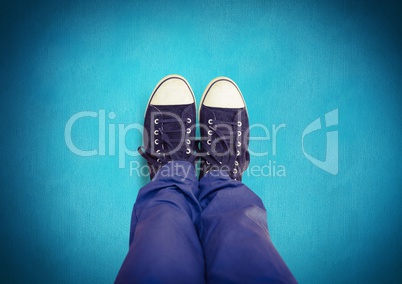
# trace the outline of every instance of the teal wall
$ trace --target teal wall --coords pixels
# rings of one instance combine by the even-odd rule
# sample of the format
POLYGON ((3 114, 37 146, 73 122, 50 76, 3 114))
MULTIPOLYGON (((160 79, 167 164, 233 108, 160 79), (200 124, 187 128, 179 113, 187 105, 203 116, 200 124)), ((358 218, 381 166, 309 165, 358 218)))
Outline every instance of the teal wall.
MULTIPOLYGON (((269 163, 285 168, 286 177, 252 175, 249 170, 243 181, 262 198, 268 210, 268 221, 272 240, 300 283, 396 283, 402 281, 402 220, 400 210, 402 194, 401 132, 402 32, 402 9, 397 3, 385 1, 162 1, 156 2, 114 1, 37 1, 3 1, 0 5, 0 60, 0 163, 0 283, 111 283, 127 253, 130 213, 139 189, 148 178, 130 174, 129 165, 145 164, 141 157, 125 155, 126 168, 119 168, 119 148, 118 125, 141 124, 145 107, 152 89, 163 76, 173 73, 181 74, 190 82, 198 101, 208 81, 223 74, 236 81, 247 100, 251 123, 263 125, 252 130, 251 136, 263 136, 263 126, 270 128, 270 140, 252 140, 250 147, 255 152, 269 152, 263 156, 252 156, 251 166, 264 167, 266 175, 269 163), (338 173, 334 175, 315 166, 303 155, 302 132, 309 124, 319 117, 324 125, 324 114, 338 109, 338 124, 327 129, 338 132, 338 173), (64 132, 67 121, 79 111, 106 112, 105 154, 86 157, 76 155, 67 147, 64 132), (285 124, 276 137, 276 154, 273 150, 272 125, 285 124), (109 125, 116 128, 115 139, 109 139, 109 125), (114 156, 107 150, 112 140, 116 143, 114 156), (107 117, 110 112, 115 112, 115 119, 107 117)), ((74 125, 71 135, 76 146, 85 150, 98 149, 98 118, 83 118, 74 125)), ((326 129, 305 136, 304 150, 321 161, 326 157, 326 129)), ((125 137, 127 148, 133 150, 141 144, 140 130, 130 130, 125 137)))

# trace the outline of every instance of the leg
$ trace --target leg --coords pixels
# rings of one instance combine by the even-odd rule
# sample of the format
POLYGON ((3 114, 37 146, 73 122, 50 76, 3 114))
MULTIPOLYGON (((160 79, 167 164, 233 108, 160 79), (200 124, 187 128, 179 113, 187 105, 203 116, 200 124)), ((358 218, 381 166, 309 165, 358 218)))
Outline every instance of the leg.
POLYGON ((200 182, 200 192, 199 201, 203 211, 198 226, 198 230, 206 261, 206 278, 208 283, 295 283, 296 281, 273 245, 270 239, 267 226, 266 212, 262 202, 252 191, 241 182, 243 173, 249 165, 250 155, 248 151, 249 129, 248 115, 244 99, 237 85, 227 77, 217 77, 208 85, 203 95, 200 106, 200 128, 201 137, 199 153, 201 157, 200 182))
POLYGON ((200 181, 201 195, 199 199, 203 210, 199 226, 199 233, 206 260, 206 277, 208 283, 296 283, 295 279, 270 240, 267 225, 266 211, 260 198, 241 182, 231 179, 225 172, 213 171, 203 177, 200 181))
POLYGON ((188 83, 183 77, 176 75, 171 75, 162 79, 156 86, 152 93, 145 112, 144 127, 144 146, 139 148, 140 154, 147 160, 152 181, 140 190, 133 210, 130 237, 130 247, 115 283, 205 283, 203 253, 194 224, 199 217, 200 207, 195 195, 198 190, 198 182, 195 174, 194 163, 195 158, 194 149, 195 120, 196 116, 194 95, 188 83))
POLYGON ((198 188, 198 183, 193 165, 187 162, 181 161, 168 163, 158 171, 153 181, 140 190, 133 210, 130 237, 130 248, 117 277, 116 283, 204 283, 204 262, 203 253, 194 224, 199 215, 200 209, 198 202, 194 195, 198 188))

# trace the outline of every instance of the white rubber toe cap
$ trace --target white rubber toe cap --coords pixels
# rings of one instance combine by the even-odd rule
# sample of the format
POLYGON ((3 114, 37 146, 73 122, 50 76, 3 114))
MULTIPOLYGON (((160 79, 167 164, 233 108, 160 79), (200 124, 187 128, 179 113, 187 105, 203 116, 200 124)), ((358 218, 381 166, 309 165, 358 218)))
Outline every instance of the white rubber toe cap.
POLYGON ((157 85, 153 93, 150 103, 152 105, 179 105, 190 104, 195 102, 194 96, 190 86, 186 80, 182 77, 178 75, 169 75, 161 80, 157 85))
POLYGON ((231 79, 224 77, 218 77, 210 82, 204 93, 203 98, 203 105, 211 107, 232 108, 241 108, 245 107, 245 103, 242 95, 240 90, 237 86, 231 79))

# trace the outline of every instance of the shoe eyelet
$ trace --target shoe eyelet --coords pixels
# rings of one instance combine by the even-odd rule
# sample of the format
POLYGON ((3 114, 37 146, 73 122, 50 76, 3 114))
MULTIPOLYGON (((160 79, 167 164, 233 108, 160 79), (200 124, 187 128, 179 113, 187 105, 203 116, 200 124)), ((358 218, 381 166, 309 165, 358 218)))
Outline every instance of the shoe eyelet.
POLYGON ((235 161, 235 166, 238 166, 239 165, 238 161, 235 161))
POLYGON ((155 136, 159 135, 159 130, 155 130, 154 133, 154 135, 157 135, 155 136))
POLYGON ((241 151, 237 150, 237 156, 240 156, 240 152, 241 151))
POLYGON ((237 124, 238 127, 241 127, 242 126, 242 122, 240 121, 238 121, 237 124))
POLYGON ((211 155, 210 154, 207 150, 207 155, 211 155))
POLYGON ((241 131, 239 131, 237 132, 238 136, 241 136, 242 135, 241 131))
POLYGON ((157 162, 160 163, 161 163, 161 161, 158 157, 157 162))
POLYGON ((191 123, 192 120, 189 118, 187 118, 187 123, 191 123))
POLYGON ((186 143, 189 144, 192 142, 188 139, 186 139, 186 143))
POLYGON ((237 147, 241 147, 241 142, 237 142, 237 147))
POLYGON ((154 121, 155 124, 158 124, 159 123, 159 119, 157 117, 154 121))
POLYGON ((186 154, 190 154, 191 152, 191 151, 188 147, 186 150, 186 154))
POLYGON ((213 120, 211 119, 209 119, 208 122, 208 124, 212 125, 213 124, 213 120))
POLYGON ((186 131, 187 134, 190 134, 191 133, 191 129, 189 128, 187 128, 186 131))
POLYGON ((207 144, 210 145, 211 145, 211 140, 209 140, 211 139, 207 140, 207 144))
POLYGON ((210 162, 208 161, 205 162, 207 163, 205 164, 210 165, 210 162))
POLYGON ((212 130, 208 130, 208 135, 211 136, 212 134, 212 130))
POLYGON ((157 139, 156 138, 154 142, 157 146, 159 144, 159 140, 157 139))
POLYGON ((237 169, 234 169, 233 172, 235 174, 237 174, 238 170, 237 172, 237 169))
POLYGON ((160 154, 160 150, 159 149, 155 151, 157 152, 155 153, 160 154))

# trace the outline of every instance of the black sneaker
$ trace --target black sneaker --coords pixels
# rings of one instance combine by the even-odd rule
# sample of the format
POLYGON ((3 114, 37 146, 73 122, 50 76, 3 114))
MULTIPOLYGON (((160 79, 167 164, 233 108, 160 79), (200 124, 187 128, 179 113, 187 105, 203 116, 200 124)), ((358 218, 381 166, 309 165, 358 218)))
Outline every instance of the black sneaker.
POLYGON ((210 82, 205 91, 201 100, 199 113, 201 138, 198 151, 201 158, 200 173, 200 179, 207 173, 214 170, 222 170, 227 172, 231 178, 241 181, 243 173, 249 165, 250 157, 248 150, 249 138, 249 124, 247 111, 244 99, 239 88, 231 79, 224 77, 218 77, 210 82))
POLYGON ((169 75, 161 80, 156 86, 149 100, 145 115, 143 139, 145 145, 138 148, 139 153, 147 160, 150 172, 150 178, 152 179, 160 167, 173 160, 183 160, 188 161, 194 164, 196 156, 194 152, 196 110, 194 96, 190 86, 184 78, 178 75, 169 75))

